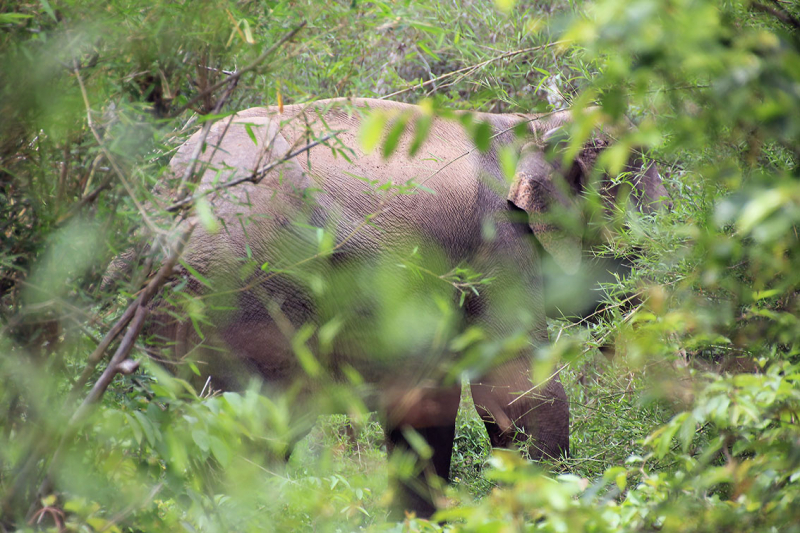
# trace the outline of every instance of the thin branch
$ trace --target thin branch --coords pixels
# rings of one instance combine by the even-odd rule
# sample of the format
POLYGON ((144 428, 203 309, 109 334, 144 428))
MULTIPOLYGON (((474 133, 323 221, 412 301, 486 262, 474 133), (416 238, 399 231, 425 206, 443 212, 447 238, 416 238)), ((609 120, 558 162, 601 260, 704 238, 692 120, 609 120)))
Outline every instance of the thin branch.
MULTIPOLYGON (((210 120, 205 122, 201 131, 201 135, 196 144, 190 159, 189 163, 184 171, 176 194, 177 198, 182 199, 187 195, 187 186, 194 173, 195 167, 203 149, 204 149, 206 140, 214 121, 210 120)), ((236 86, 238 82, 238 78, 230 77, 227 89, 216 103, 212 111, 213 116, 218 114, 236 86)))
POLYGON ((775 0, 771 0, 775 7, 770 6, 759 2, 754 2, 751 4, 753 8, 759 11, 770 14, 786 24, 791 26, 795 29, 800 29, 800 19, 788 12, 775 0))
POLYGON ((253 171, 250 175, 232 180, 228 182, 218 185, 200 194, 178 201, 166 208, 166 212, 174 212, 192 204, 201 198, 220 191, 240 184, 245 182, 258 183, 272 170, 281 164, 325 142, 341 133, 343 131, 336 131, 283 156, 282 158, 269 164, 261 170, 253 171))
POLYGON ((79 84, 84 103, 87 113, 87 123, 100 148, 103 153, 128 194, 142 215, 144 221, 155 235, 161 233, 155 225, 149 218, 144 208, 137 199, 132 188, 101 138, 94 125, 91 107, 86 89, 77 60, 75 60, 74 73, 79 84))
MULTIPOLYGON (((75 399, 94 371, 96 367, 102 359, 106 351, 113 341, 125 328, 134 317, 138 308, 147 304, 152 297, 170 274, 178 257, 173 253, 171 258, 165 263, 157 274, 134 301, 129 306, 123 314, 105 336, 101 342, 88 358, 86 365, 70 393, 68 404, 75 399)), ((194 227, 193 223, 179 240, 179 248, 181 251, 194 227)))
POLYGON ((280 47, 295 36, 308 22, 304 21, 296 27, 265 51, 252 62, 240 70, 237 71, 227 78, 216 83, 197 94, 185 104, 171 114, 170 117, 174 117, 179 115, 203 98, 229 83, 238 80, 242 75, 257 68, 260 64, 280 47))
POLYGON ((113 175, 108 175, 99 186, 89 193, 84 196, 71 207, 69 211, 57 220, 56 225, 59 226, 74 216, 86 205, 94 202, 101 192, 109 187, 113 178, 113 175))
POLYGON ((130 367, 122 364, 130 354, 141 331, 148 312, 147 304, 159 288, 164 284, 171 274, 195 226, 195 223, 189 223, 187 228, 174 245, 170 255, 134 304, 130 306, 126 314, 132 309, 133 314, 130 325, 120 344, 108 365, 87 396, 70 419, 50 462, 46 475, 37 492, 38 496, 45 496, 52 490, 53 478, 55 471, 59 464, 67 444, 78 431, 82 423, 91 412, 117 374, 128 372, 130 367))
POLYGON ((428 80, 422 83, 415 83, 393 93, 380 97, 380 99, 387 99, 419 88, 423 88, 429 85, 434 85, 441 80, 463 73, 470 73, 473 71, 478 70, 494 62, 513 57, 530 52, 543 50, 558 45, 565 44, 569 41, 557 41, 543 45, 507 52, 493 58, 488 59, 479 63, 456 70, 428 80))

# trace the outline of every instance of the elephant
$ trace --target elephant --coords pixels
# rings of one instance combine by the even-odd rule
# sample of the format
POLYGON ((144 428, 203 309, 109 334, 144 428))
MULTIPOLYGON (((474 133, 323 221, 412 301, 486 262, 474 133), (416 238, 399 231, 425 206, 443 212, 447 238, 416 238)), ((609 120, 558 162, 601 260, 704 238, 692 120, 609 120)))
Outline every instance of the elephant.
POLYGON ((223 390, 240 387, 248 376, 258 375, 268 386, 285 387, 300 375, 319 381, 324 373, 338 382, 374 384, 362 395, 381 412, 390 452, 411 454, 419 464, 412 477, 395 480, 395 507, 429 517, 436 510, 435 478, 448 479, 461 388, 459 372, 468 372, 473 400, 494 447, 525 446, 533 459, 561 456, 569 452, 569 403, 557 372, 533 376, 531 363, 537 348, 547 344, 541 264, 544 253, 568 271, 575 271, 581 256, 580 239, 552 222, 547 214, 581 218, 574 204, 591 171, 599 145, 588 146, 563 170, 544 152, 548 139, 572 118, 567 110, 546 115, 459 113, 450 118, 435 116, 424 106, 368 99, 331 99, 304 105, 252 108, 216 122, 204 140, 199 131, 178 149, 170 164, 172 176, 182 177, 202 141, 198 184, 194 192, 212 207, 216 222, 198 226, 187 243, 174 291, 196 297, 204 309, 199 319, 188 320, 189 311, 173 298, 155 303, 147 333, 160 357, 174 362, 192 357, 202 374, 223 390), (371 141, 362 134, 376 115, 384 117, 377 130, 398 148, 389 156, 364 148, 371 141), (475 132, 488 127, 491 134, 484 150, 477 149, 475 132), (501 164, 507 153, 517 160, 515 173, 506 177, 501 164), (219 185, 241 177, 251 180, 218 191, 219 185), (430 446, 428 454, 420 451, 415 436, 421 436, 430 446), (321 137, 328 140, 305 149, 321 137))

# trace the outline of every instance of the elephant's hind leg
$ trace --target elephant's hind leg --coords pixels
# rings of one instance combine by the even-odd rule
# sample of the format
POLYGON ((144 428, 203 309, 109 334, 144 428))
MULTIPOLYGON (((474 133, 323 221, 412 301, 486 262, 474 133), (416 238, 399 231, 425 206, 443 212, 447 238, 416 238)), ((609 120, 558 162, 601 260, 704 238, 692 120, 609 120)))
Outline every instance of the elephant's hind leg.
POLYGON ((484 422, 493 448, 526 447, 531 458, 537 460, 548 457, 553 458, 569 455, 569 404, 563 387, 557 376, 536 386, 531 382, 527 357, 505 363, 486 376, 470 385, 477 412, 484 422))
POLYGON ((455 433, 455 424, 460 398, 461 389, 460 385, 445 387, 418 387, 388 391, 389 400, 384 409, 387 446, 390 456, 390 482, 395 493, 392 512, 395 518, 402 519, 404 510, 413 511, 420 517, 429 517, 437 510, 436 500, 441 494, 442 482, 448 480, 455 433), (410 473, 405 467, 411 463, 415 466, 410 473))

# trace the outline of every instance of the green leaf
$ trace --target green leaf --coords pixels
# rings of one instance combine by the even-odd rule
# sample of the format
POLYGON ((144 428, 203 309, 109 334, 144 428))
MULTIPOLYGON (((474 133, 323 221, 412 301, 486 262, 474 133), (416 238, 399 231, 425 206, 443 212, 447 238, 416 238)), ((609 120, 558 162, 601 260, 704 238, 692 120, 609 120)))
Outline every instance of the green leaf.
POLYGON ((431 51, 425 44, 421 42, 416 43, 419 48, 420 48, 427 54, 437 61, 441 61, 440 57, 431 51))
POLYGON ((384 142, 382 155, 387 160, 396 150, 400 139, 404 131, 408 121, 408 116, 404 114, 397 118, 391 127, 384 142))
POLYGON ((410 446, 418 455, 421 459, 426 460, 432 458, 433 450, 424 438, 418 432, 411 428, 407 428, 403 430, 403 435, 410 446))
POLYGON ((187 263, 181 259, 180 262, 183 267, 186 268, 189 273, 194 277, 202 284, 209 288, 213 288, 209 280, 207 279, 196 270, 187 263))
POLYGON ((109 520, 101 517, 95 516, 85 518, 87 524, 95 531, 106 531, 110 529, 109 525, 109 520))
POLYGON ((127 413, 125 413, 125 417, 134 434, 134 438, 137 444, 141 444, 142 439, 143 435, 142 429, 139 423, 131 416, 127 413))
POLYGON ((412 156, 416 155, 428 137, 433 120, 433 114, 423 114, 418 117, 415 124, 415 131, 414 138, 409 149, 409 155, 412 156))
POLYGON ((341 329, 344 324, 343 320, 338 316, 333 318, 321 326, 318 334, 320 345, 324 352, 331 352, 333 341, 341 329))
POLYGON ((331 254, 336 246, 336 241, 335 234, 322 228, 318 228, 317 236, 318 246, 318 254, 324 257, 331 254))
POLYGON ((192 438, 194 442, 202 451, 207 452, 210 450, 210 441, 209 436, 206 431, 198 429, 192 430, 192 438))
POLYGON ((208 233, 215 234, 219 231, 219 225, 210 205, 204 197, 200 197, 195 204, 195 210, 201 223, 208 233))
POLYGON ((496 6, 502 13, 508 14, 512 11, 516 3, 516 0, 493 0, 496 6))
POLYGON ((627 106, 624 93, 620 88, 615 87, 610 89, 604 94, 602 95, 600 103, 604 111, 606 111, 612 118, 617 119, 623 115, 626 110, 627 106))
POLYGON ((491 145, 492 130, 491 126, 488 122, 482 121, 476 124, 472 132, 473 141, 480 152, 487 152, 491 145))
POLYGON ((610 175, 615 176, 619 175, 627 163, 630 155, 630 147, 624 142, 620 141, 615 143, 601 153, 599 162, 607 171, 610 175))
POLYGON ((312 352, 305 344, 312 336, 315 330, 313 324, 304 324, 297 332, 292 340, 292 348, 302 367, 307 374, 311 377, 317 377, 321 375, 322 367, 312 352))
POLYGON ((258 145, 257 139, 252 127, 252 124, 248 123, 244 123, 243 125, 248 135, 252 141, 254 145, 258 145))
POLYGON ((249 22, 246 20, 241 20, 241 24, 245 38, 245 41, 249 44, 255 44, 251 28, 249 22))
POLYGON ((225 118, 235 114, 237 111, 229 111, 215 114, 208 113, 210 114, 201 115, 197 117, 197 124, 201 124, 208 121, 217 121, 223 118, 225 118))
POLYGON ((386 114, 380 111, 371 111, 362 122, 359 132, 359 140, 362 150, 368 154, 374 151, 379 142, 385 125, 388 118, 386 114))
POLYGON ((671 447, 673 438, 681 426, 681 422, 689 415, 685 412, 678 415, 665 426, 662 428, 663 430, 660 435, 657 444, 655 454, 657 457, 662 458, 669 452, 671 447))
POLYGON ((748 202, 738 220, 737 223, 741 231, 746 233, 750 232, 753 228, 782 206, 787 199, 787 195, 781 189, 769 189, 760 192, 748 202))
POLYGON ((221 439, 215 436, 209 436, 209 446, 213 455, 224 469, 229 465, 231 457, 231 451, 228 445, 221 439))
POLYGON ((678 437, 681 443, 681 448, 683 452, 687 452, 691 444, 696 432, 696 419, 689 413, 688 413, 679 430, 678 437))
POLYGON ((441 34, 446 31, 438 25, 433 25, 428 23, 416 21, 410 22, 410 26, 422 31, 429 33, 436 34, 441 34))
POLYGON ((509 184, 513 181, 516 173, 516 169, 519 157, 518 152, 513 146, 504 146, 499 149, 498 156, 501 169, 506 180, 509 184))
POLYGON ((627 481, 627 472, 619 472, 615 477, 615 482, 620 491, 624 491, 626 487, 627 481))
POLYGON ((54 22, 58 22, 57 17, 55 13, 48 0, 40 0, 43 9, 50 17, 54 22))
POLYGON ((0 13, 0 24, 15 24, 32 17, 32 15, 23 14, 17 13, 0 13))
POLYGON ((627 483, 627 469, 622 466, 617 466, 608 469, 604 472, 603 476, 603 480, 608 483, 613 481, 622 492, 625 488, 627 483))
POLYGON ((156 445, 155 444, 155 434, 154 429, 150 420, 140 411, 133 411, 133 414, 141 425, 148 443, 152 446, 156 445))

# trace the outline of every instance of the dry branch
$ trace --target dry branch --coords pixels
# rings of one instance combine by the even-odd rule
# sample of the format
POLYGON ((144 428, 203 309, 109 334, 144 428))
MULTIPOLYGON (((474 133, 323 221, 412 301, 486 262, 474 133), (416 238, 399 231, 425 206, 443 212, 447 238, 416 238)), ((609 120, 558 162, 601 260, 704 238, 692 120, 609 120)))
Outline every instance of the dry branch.
POLYGON ((158 272, 138 298, 126 311, 125 315, 131 314, 131 323, 117 350, 108 365, 87 396, 70 419, 50 462, 46 475, 37 492, 38 497, 46 496, 52 489, 52 482, 54 473, 59 464, 65 448, 68 443, 81 427, 82 423, 91 412, 115 377, 117 373, 127 373, 132 366, 123 364, 127 359, 144 324, 148 311, 147 305, 149 301, 170 276, 196 224, 189 222, 187 228, 175 243, 169 257, 164 262, 158 272))
POLYGON ((404 88, 379 98, 381 99, 387 99, 419 88, 423 88, 429 85, 433 85, 447 78, 460 74, 464 74, 462 78, 474 71, 478 70, 494 62, 513 57, 530 52, 543 50, 558 45, 564 44, 568 41, 557 41, 543 45, 507 52, 500 55, 470 66, 464 67, 428 80, 422 83, 414 83, 404 88))
MULTIPOLYGON (((317 146, 338 135, 342 131, 336 131, 283 156, 260 170, 254 171, 249 175, 244 177, 238 178, 216 186, 200 194, 180 200, 166 208, 166 212, 174 212, 180 209, 188 207, 201 198, 228 188, 247 182, 255 184, 259 183, 269 172, 281 164, 317 146)), ((197 146, 202 146, 203 142, 199 142, 197 146)))
MULTIPOLYGON (((194 174, 194 170, 201 153, 205 146, 205 142, 212 126, 215 122, 208 119, 203 126, 200 138, 197 143, 182 177, 176 194, 179 199, 185 197, 188 192, 187 188, 194 174)), ((229 80, 227 89, 216 103, 212 111, 213 116, 218 114, 236 86, 238 82, 238 77, 232 77, 229 80)))
POLYGON ((758 2, 753 2, 752 7, 758 11, 770 14, 784 23, 792 27, 796 30, 800 29, 800 19, 796 17, 784 9, 776 0, 771 0, 775 7, 758 2))
POLYGON ((171 114, 171 118, 179 115, 203 98, 231 82, 236 81, 244 74, 255 69, 267 58, 279 48, 294 37, 307 23, 304 21, 271 46, 252 62, 243 68, 234 72, 231 76, 212 85, 196 95, 185 104, 171 114))

